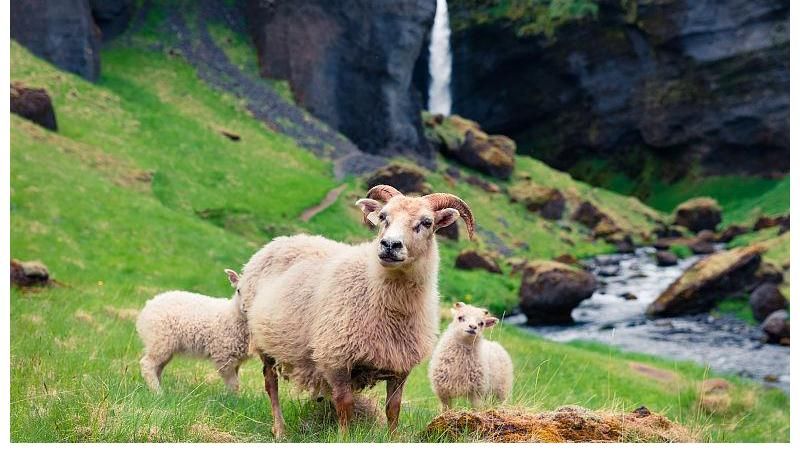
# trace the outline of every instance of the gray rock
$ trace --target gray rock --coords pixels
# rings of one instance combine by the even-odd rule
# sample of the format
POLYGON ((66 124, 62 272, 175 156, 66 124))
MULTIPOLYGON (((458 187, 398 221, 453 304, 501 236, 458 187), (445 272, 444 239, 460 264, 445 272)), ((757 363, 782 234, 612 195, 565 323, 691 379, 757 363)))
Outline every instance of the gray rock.
POLYGON ((761 325, 761 327, 765 334, 769 343, 775 343, 788 344, 790 332, 789 312, 785 310, 779 310, 769 315, 761 325))
POLYGON ((655 253, 656 262, 658 266, 664 267, 669 266, 674 266, 678 264, 678 258, 673 252, 669 251, 659 251, 655 253))
POLYGON ((764 283, 757 287, 751 294, 749 300, 753 315, 757 321, 762 322, 772 313, 786 308, 788 304, 787 300, 783 295, 775 284, 771 283, 764 283))
POLYGON ((64 0, 58 1, 36 0, 12 0, 11 5, 10 26, 11 38, 28 48, 32 53, 52 63, 59 68, 76 74, 90 81, 96 80, 100 73, 100 58, 99 54, 100 32, 93 21, 88 0, 64 0))
POLYGON ((527 317, 527 323, 532 325, 553 324, 564 324, 573 322, 571 312, 581 301, 590 297, 597 288, 597 282, 593 274, 553 261, 534 261, 526 264, 523 271, 520 289, 520 307, 527 317))

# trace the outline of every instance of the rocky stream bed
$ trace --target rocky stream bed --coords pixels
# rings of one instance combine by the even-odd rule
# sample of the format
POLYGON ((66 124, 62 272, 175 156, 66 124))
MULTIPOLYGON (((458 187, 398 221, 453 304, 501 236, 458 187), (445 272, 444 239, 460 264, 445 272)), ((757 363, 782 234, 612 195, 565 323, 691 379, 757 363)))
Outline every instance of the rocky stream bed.
POLYGON ((649 304, 699 258, 695 256, 680 260, 677 266, 658 267, 653 257, 655 249, 647 247, 637 249, 635 253, 599 256, 584 262, 599 282, 599 288, 590 298, 583 301, 572 313, 575 324, 527 327, 523 314, 508 317, 507 322, 521 325, 549 339, 561 342, 577 340, 599 341, 627 351, 645 353, 678 360, 691 360, 707 366, 714 372, 735 374, 761 381, 789 392, 789 347, 763 343, 761 330, 729 315, 715 316, 710 313, 653 319, 646 317, 645 312, 649 304))

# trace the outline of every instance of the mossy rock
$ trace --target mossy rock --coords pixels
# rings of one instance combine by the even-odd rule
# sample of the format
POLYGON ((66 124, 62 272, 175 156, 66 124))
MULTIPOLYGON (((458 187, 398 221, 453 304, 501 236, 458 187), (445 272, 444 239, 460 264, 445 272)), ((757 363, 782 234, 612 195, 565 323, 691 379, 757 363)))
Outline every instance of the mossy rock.
POLYGON ((695 233, 705 230, 715 231, 717 227, 722 220, 722 209, 714 198, 707 197, 697 197, 684 202, 678 205, 675 210, 675 225, 684 226, 695 233))
POLYGON ((652 317, 661 317, 700 313, 709 310, 726 297, 738 293, 754 281, 756 272, 761 263, 761 254, 765 248, 758 246, 749 246, 713 254, 697 262, 663 292, 647 309, 647 314, 652 317))

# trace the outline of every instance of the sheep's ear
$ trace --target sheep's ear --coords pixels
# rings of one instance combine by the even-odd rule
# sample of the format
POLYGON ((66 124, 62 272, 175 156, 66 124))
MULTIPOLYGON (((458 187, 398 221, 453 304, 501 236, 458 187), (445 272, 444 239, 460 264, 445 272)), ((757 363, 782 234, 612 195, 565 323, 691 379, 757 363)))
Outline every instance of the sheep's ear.
POLYGON ((458 301, 460 302, 456 302, 454 305, 455 308, 460 309, 464 307, 465 307, 466 304, 464 302, 458 301))
POLYGON ((435 229, 443 228, 455 222, 460 216, 459 212, 453 208, 446 208, 435 212, 435 220, 434 218, 435 229))
POLYGON ((227 274, 229 280, 232 287, 236 287, 239 281, 239 277, 238 273, 233 270, 229 269, 225 269, 225 273, 227 274))
POLYGON ((364 222, 370 224, 374 226, 378 224, 377 211, 381 209, 381 203, 375 200, 366 198, 363 198, 358 200, 355 204, 359 207, 364 215, 364 222))
POLYGON ((484 323, 486 328, 493 326, 499 321, 499 319, 495 317, 488 317, 484 318, 484 323))

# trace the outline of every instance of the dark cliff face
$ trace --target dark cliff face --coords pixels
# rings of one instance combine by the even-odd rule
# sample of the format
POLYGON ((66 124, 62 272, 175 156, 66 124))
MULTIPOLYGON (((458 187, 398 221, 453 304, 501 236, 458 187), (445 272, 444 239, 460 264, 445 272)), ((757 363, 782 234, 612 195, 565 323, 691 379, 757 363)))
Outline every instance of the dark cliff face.
POLYGON ((99 48, 100 44, 100 32, 92 19, 89 0, 62 0, 58 1, 36 0, 12 0, 10 7, 10 26, 11 38, 17 41, 38 56, 67 71, 77 74, 90 81, 96 80, 100 72, 99 48))
POLYGON ((420 118, 422 101, 412 83, 412 70, 422 48, 427 45, 425 39, 432 24, 435 11, 435 0, 369 1, 330 2, 325 0, 280 0, 269 2, 250 0, 247 6, 248 21, 259 55, 262 76, 288 80, 299 104, 355 142, 362 150, 377 154, 411 154, 429 163, 434 158, 423 133, 420 118))
MULTIPOLYGON (((508 134, 520 144, 520 152, 532 154, 561 169, 568 169, 581 159, 605 155, 611 159, 648 153, 671 165, 669 176, 678 177, 697 165, 704 174, 732 173, 767 174, 789 171, 789 131, 788 0, 688 0, 640 1, 624 10, 617 0, 600 0, 598 16, 558 27, 554 38, 516 36, 513 25, 495 22, 454 31, 452 38, 454 112, 478 121, 487 131, 508 134)), ((458 2, 451 6, 451 14, 464 14, 458 2)))

